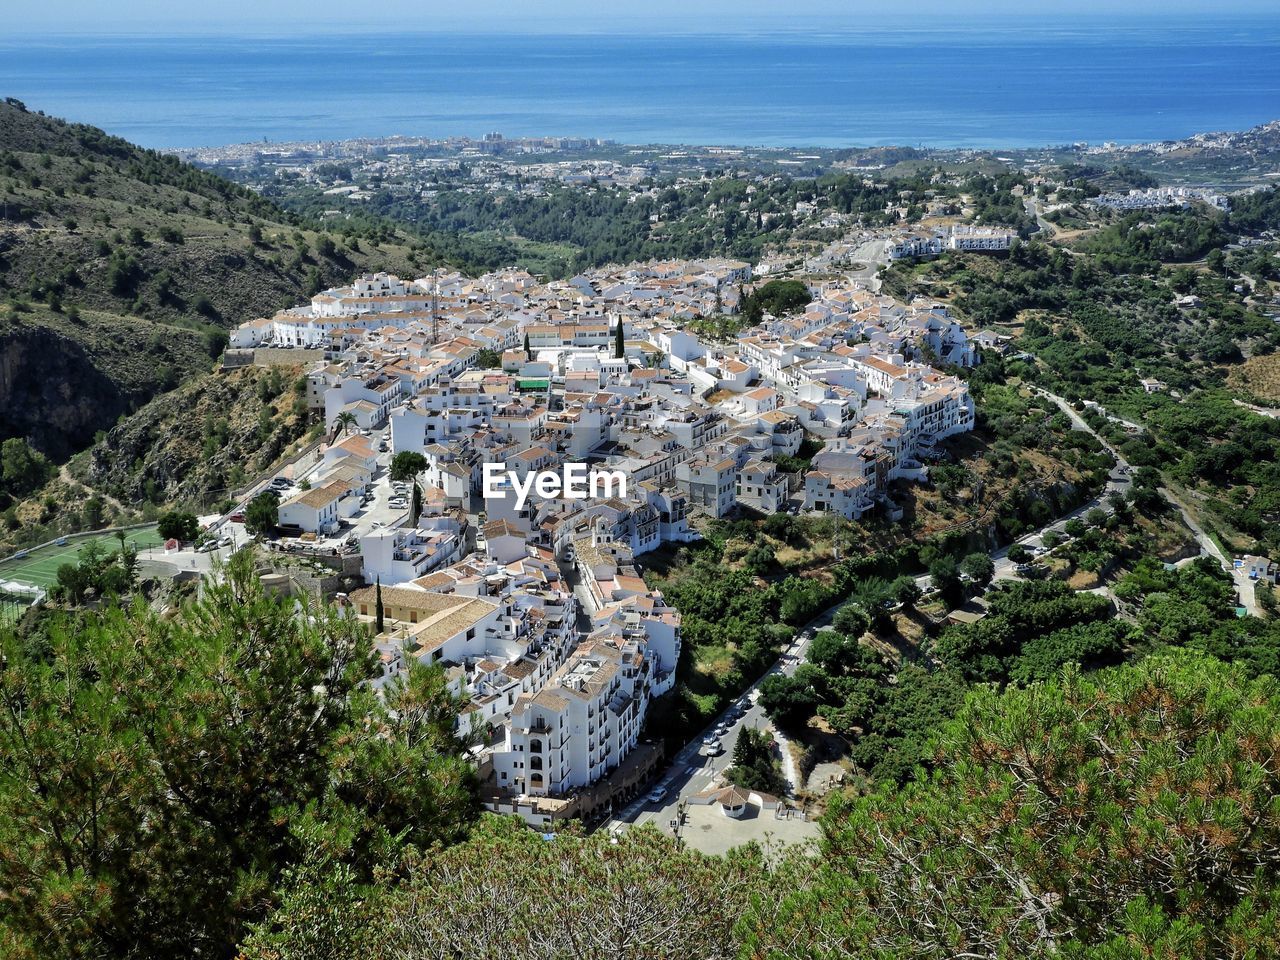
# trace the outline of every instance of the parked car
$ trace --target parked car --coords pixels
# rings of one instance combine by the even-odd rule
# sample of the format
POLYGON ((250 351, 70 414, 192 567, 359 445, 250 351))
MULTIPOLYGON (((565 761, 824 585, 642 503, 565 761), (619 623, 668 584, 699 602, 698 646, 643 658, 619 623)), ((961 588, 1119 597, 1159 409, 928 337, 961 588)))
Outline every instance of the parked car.
POLYGON ((233 514, 229 518, 231 522, 240 523, 245 523, 245 516, 243 512, 238 512, 233 514))

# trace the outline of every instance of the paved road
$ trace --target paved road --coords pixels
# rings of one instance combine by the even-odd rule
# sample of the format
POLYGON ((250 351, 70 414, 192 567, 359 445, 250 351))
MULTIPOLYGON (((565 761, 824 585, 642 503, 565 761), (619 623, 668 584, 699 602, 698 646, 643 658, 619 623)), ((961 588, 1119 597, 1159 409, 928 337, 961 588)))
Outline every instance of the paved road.
MULTIPOLYGON (((688 743, 676 753, 656 787, 667 792, 661 803, 651 803, 645 795, 617 814, 608 824, 610 830, 621 828, 624 824, 653 822, 665 828, 677 815, 677 808, 681 802, 716 785, 716 779, 732 762, 733 751, 742 730, 747 727, 768 730, 779 744, 785 768, 790 768, 790 753, 786 739, 770 722, 762 709, 753 703, 751 698, 765 678, 778 673, 793 674, 805 656, 815 634, 830 623, 843 601, 828 609, 804 626, 791 645, 765 674, 688 743), (703 741, 721 722, 729 728, 719 737, 724 751, 716 757, 702 756, 703 741), (737 708, 744 712, 740 718, 731 721, 727 718, 737 708)), ((787 775, 789 792, 794 791, 796 772, 792 769, 783 769, 787 775)))
POLYGON ((1057 228, 1043 217, 1038 199, 1034 195, 1024 198, 1023 202, 1026 212, 1034 218, 1042 235, 1039 239, 1052 240, 1057 234, 1057 228))
MULTIPOLYGON (((1201 548, 1201 555, 1215 559, 1223 569, 1232 575, 1241 604, 1251 616, 1261 616, 1261 609, 1256 599, 1255 586, 1244 570, 1235 568, 1231 559, 1225 555, 1216 541, 1206 533, 1184 502, 1168 488, 1161 486, 1160 493, 1178 509, 1184 522, 1201 548)), ((1118 452, 1091 428, 1064 399, 1039 388, 1032 388, 1042 395, 1052 400, 1067 413, 1076 429, 1083 429, 1095 437, 1116 458, 1118 466, 1123 466, 1125 483, 1114 485, 1122 494, 1130 487, 1128 466, 1118 452)), ((1111 492, 1116 472, 1112 471, 1113 482, 1109 482, 1106 493, 1111 492)), ((1132 426, 1129 422, 1114 417, 1118 422, 1132 426)), ((1092 508, 1086 505, 1085 510, 1092 508)))
POLYGON ((1160 490, 1167 500, 1180 510, 1184 523, 1188 526, 1200 547, 1202 556, 1209 556, 1216 560, 1225 571, 1230 572, 1241 604, 1251 616, 1262 616, 1262 610, 1257 601, 1254 581, 1250 580, 1244 568, 1236 568, 1231 558, 1227 557, 1219 545, 1203 528, 1180 497, 1167 488, 1162 486, 1160 490))
MULTIPOLYGON (((762 710, 751 702, 750 696, 767 677, 780 672, 790 674, 804 661, 813 636, 830 622, 844 601, 825 611, 802 628, 793 644, 765 675, 676 753, 655 788, 666 791, 661 802, 653 803, 643 796, 617 814, 607 825, 613 831, 628 823, 654 822, 666 828, 675 817, 681 802, 716 785, 716 778, 730 765, 734 746, 742 728, 750 726, 769 730, 779 742, 784 757, 789 789, 795 789, 795 773, 790 767, 790 754, 784 737, 772 725, 762 710), (702 741, 722 722, 729 727, 720 738, 725 752, 714 758, 702 756, 702 741), (726 718, 736 708, 745 709, 744 715, 734 722, 726 718)), ((1131 485, 1131 468, 1118 452, 1091 428, 1066 400, 1040 388, 1032 388, 1061 408, 1074 428, 1094 435, 1117 461, 1102 493, 1071 513, 1015 541, 1031 550, 1043 548, 1043 535, 1051 530, 1063 535, 1066 522, 1096 508, 1111 511, 1107 498, 1113 493, 1124 494, 1131 485)), ((1011 544, 991 552, 997 580, 1016 578, 1015 564, 1007 558, 1011 544)), ((917 584, 926 591, 931 585, 928 574, 916 577, 917 584)))

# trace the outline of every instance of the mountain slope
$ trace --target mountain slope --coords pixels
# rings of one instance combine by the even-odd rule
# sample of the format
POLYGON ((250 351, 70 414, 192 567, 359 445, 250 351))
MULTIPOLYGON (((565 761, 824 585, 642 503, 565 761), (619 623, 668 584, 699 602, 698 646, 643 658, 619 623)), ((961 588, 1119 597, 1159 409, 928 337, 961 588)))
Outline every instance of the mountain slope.
POLYGON ((206 369, 224 344, 226 328, 295 303, 317 289, 368 269, 414 272, 417 257, 406 234, 366 226, 364 238, 314 229, 243 187, 89 127, 48 118, 11 100, 0 103, 0 297, 9 302, 0 316, 0 439, 19 435, 58 460, 65 458, 151 398, 206 369))

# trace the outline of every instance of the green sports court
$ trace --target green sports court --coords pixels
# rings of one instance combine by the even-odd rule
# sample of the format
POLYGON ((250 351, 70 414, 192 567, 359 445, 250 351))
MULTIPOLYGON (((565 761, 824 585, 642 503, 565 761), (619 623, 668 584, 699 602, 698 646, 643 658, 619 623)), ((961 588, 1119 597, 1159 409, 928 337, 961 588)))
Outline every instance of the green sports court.
MULTIPOLYGON (((92 536, 69 538, 64 546, 51 545, 34 549, 21 558, 0 561, 0 581, 15 581, 46 589, 55 583, 58 568, 63 564, 75 562, 81 550, 90 542, 99 542, 107 553, 117 549, 119 541, 115 533, 105 533, 92 536)), ((163 543, 154 526, 127 531, 126 540, 140 550, 163 543)))

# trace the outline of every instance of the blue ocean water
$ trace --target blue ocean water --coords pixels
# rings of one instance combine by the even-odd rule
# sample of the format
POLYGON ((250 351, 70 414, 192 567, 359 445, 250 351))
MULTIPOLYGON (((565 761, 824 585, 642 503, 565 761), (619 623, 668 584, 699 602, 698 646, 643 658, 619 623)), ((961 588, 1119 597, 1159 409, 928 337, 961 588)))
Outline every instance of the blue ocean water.
POLYGON ((810 25, 799 31, 676 35, 516 35, 333 34, 274 39, 223 37, 0 37, 0 92, 54 115, 89 122, 150 147, 201 146, 262 139, 327 139, 387 135, 552 135, 614 138, 622 142, 826 146, 893 144, 1002 147, 1112 140, 1126 142, 1182 137, 1199 131, 1237 129, 1280 118, 1280 10, 1248 21, 1162 20, 1080 23, 1012 22, 969 27, 810 25))

